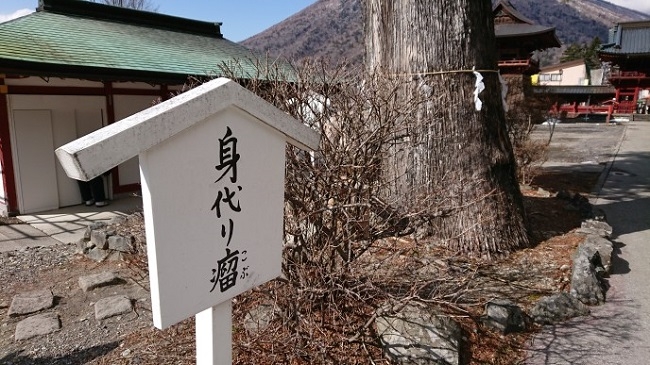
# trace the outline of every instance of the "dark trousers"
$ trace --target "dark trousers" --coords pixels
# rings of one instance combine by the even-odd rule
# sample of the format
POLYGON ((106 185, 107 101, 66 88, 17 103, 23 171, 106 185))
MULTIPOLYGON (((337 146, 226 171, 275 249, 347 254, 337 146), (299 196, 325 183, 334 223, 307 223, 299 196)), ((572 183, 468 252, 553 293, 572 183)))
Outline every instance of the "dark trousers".
POLYGON ((104 189, 103 178, 101 175, 87 182, 78 180, 79 187, 83 202, 95 199, 96 202, 106 201, 104 189))

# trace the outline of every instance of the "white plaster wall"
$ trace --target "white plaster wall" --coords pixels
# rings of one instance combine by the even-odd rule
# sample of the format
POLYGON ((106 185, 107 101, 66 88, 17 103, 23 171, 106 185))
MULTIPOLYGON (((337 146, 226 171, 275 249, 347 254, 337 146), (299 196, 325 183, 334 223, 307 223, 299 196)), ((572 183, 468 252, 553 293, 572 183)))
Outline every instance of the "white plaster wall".
MULTIPOLYGON (((153 105, 157 98, 156 96, 143 96, 121 95, 117 95, 113 97, 114 102, 115 118, 118 121, 145 109, 153 105)), ((134 157, 118 166, 119 181, 121 185, 136 184, 140 183, 140 175, 138 157, 134 157)))
MULTIPOLYGON (((20 177, 19 158, 16 147, 16 135, 12 116, 15 110, 50 110, 52 117, 51 121, 52 143, 55 148, 72 140, 87 134, 107 124, 106 103, 105 96, 26 95, 25 95, 9 95, 9 113, 16 184, 20 185, 20 177)), ((5 78, 6 85, 48 87, 80 87, 103 88, 102 82, 73 79, 29 77, 25 78, 5 78)), ((122 119, 149 107, 159 97, 155 96, 127 95, 117 95, 113 98, 116 121, 122 119)), ((56 181, 60 206, 74 205, 81 202, 76 182, 67 177, 56 159, 55 165, 57 176, 56 181)), ((120 185, 136 184, 140 182, 140 176, 138 159, 136 157, 118 166, 120 185)), ((149 90, 160 90, 160 86, 137 82, 115 82, 113 88, 149 90)), ((5 189, 0 178, 0 215, 7 212, 5 189)), ((171 92, 181 90, 182 84, 169 87, 171 92)), ((21 186, 16 186, 17 194, 24 190, 21 186)))
POLYGON ((560 69, 547 70, 540 72, 539 84, 549 86, 570 86, 585 85, 584 79, 585 81, 588 77, 586 70, 586 66, 584 64, 560 69), (542 75, 560 74, 560 70, 562 71, 561 80, 557 81, 553 81, 547 80, 542 81, 542 75))
POLYGON ((10 95, 8 99, 10 113, 10 128, 12 140, 12 150, 14 161, 14 172, 16 179, 16 189, 19 196, 18 208, 21 213, 28 211, 38 211, 46 206, 31 200, 35 193, 41 194, 44 189, 36 183, 47 183, 48 193, 41 199, 49 202, 47 208, 51 208, 79 204, 81 199, 76 181, 69 179, 54 156, 54 149, 83 135, 102 127, 106 120, 105 97, 99 96, 10 95), (52 145, 51 151, 39 151, 40 155, 31 161, 26 159, 32 155, 25 155, 25 151, 37 151, 39 146, 35 145, 37 137, 47 139, 37 143, 52 145), (31 121, 31 111, 48 111, 50 116, 49 120, 31 121), (33 163, 43 163, 42 168, 34 168, 33 163), (22 119, 17 121, 15 117, 19 112, 22 119), (44 131, 50 131, 47 137, 43 136, 44 131), (55 171, 54 177, 50 176, 50 171, 55 171), (52 201, 57 202, 52 207, 52 201))

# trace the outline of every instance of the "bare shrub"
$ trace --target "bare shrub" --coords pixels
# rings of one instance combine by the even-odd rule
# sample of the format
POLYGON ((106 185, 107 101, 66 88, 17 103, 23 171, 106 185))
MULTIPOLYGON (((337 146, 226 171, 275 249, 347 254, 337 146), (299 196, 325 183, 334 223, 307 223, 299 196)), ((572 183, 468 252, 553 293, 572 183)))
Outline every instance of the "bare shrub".
POLYGON ((517 172, 519 183, 528 184, 540 173, 540 166, 548 159, 548 146, 551 140, 552 131, 547 141, 532 140, 530 136, 535 126, 549 118, 549 112, 552 102, 549 97, 532 95, 526 91, 527 80, 520 75, 505 78, 508 87, 507 102, 509 108, 506 114, 506 120, 517 163, 517 172))
MULTIPOLYGON (((260 61, 255 71, 236 64, 223 65, 223 72, 279 108, 320 132, 322 137, 319 150, 312 153, 288 146, 286 152, 285 205, 285 231, 283 277, 263 285, 233 299, 233 340, 235 363, 330 364, 361 364, 386 363, 374 324, 379 307, 398 311, 410 302, 424 303, 453 316, 471 333, 478 335, 476 321, 486 300, 515 290, 516 295, 528 295, 520 286, 514 287, 486 262, 451 252, 432 241, 414 239, 417 228, 436 215, 450 211, 429 187, 415 187, 408 206, 397 203, 394 182, 401 179, 393 169, 386 171, 386 161, 403 161, 404 145, 422 140, 409 129, 426 107, 418 94, 402 92, 411 82, 368 77, 358 69, 342 67, 332 70, 319 63, 307 63, 289 73, 283 65, 260 61)), ((183 336, 193 336, 192 322, 187 321, 180 325, 183 331, 170 330, 169 342, 182 344, 178 357, 186 363, 193 363, 186 353, 192 342, 183 336)), ((161 351, 170 351, 175 346, 159 346, 161 351)))
MULTIPOLYGON (((411 235, 433 207, 425 196, 419 203, 415 197, 411 206, 400 206, 392 197, 394 172, 387 172, 385 161, 396 160, 391 154, 400 153, 399 143, 408 133, 409 120, 416 117, 423 99, 417 96, 405 97, 404 88, 412 85, 404 81, 373 78, 354 68, 341 67, 331 70, 319 63, 307 63, 296 69, 297 77, 289 82, 282 78, 283 72, 274 66, 260 65, 260 74, 278 76, 265 80, 237 80, 264 99, 322 133, 319 151, 310 153, 288 146, 286 156, 284 278, 270 283, 240 298, 234 309, 235 318, 245 322, 261 305, 273 319, 264 328, 253 331, 243 330, 236 333, 239 362, 290 363, 370 363, 383 359, 373 326, 375 309, 388 302, 396 309, 412 300, 437 302, 441 307, 465 314, 449 300, 459 284, 445 273, 438 273, 429 260, 433 250, 442 250, 413 240, 411 235)), ((228 66, 226 74, 231 78, 243 70, 228 66)))

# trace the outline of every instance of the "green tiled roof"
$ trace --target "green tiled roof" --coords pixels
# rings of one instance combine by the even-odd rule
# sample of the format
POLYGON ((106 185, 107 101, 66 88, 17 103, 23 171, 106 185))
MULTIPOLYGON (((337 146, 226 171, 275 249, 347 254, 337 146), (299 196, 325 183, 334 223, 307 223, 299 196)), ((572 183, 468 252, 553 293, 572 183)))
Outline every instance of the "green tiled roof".
POLYGON ((253 60, 256 56, 249 49, 223 38, 219 31, 219 23, 214 24, 150 13, 130 10, 76 0, 42 0, 38 11, 27 16, 0 24, 0 72, 13 69, 16 73, 29 71, 33 74, 45 74, 104 78, 176 80, 182 81, 188 76, 216 76, 221 74, 219 65, 236 66, 237 76, 245 78, 259 77, 253 60), (74 5, 75 12, 48 6, 50 4, 74 5), (96 11, 83 12, 86 7, 90 10, 99 10, 102 15, 98 16, 96 11), (186 24, 204 26, 198 30, 186 24), (207 33, 205 29, 215 29, 213 34, 207 33), (139 21, 138 17, 155 21, 139 21), (179 25, 175 28, 175 19, 179 25))

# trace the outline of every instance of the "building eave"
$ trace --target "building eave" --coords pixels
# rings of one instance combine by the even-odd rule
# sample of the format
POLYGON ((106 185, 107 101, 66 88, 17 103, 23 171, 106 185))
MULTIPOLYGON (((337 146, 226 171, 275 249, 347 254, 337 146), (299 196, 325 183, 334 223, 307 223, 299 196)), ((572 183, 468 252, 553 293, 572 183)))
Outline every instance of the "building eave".
POLYGON ((149 71, 94 67, 74 65, 68 65, 54 64, 5 59, 0 58, 0 72, 4 74, 12 74, 26 76, 73 78, 97 81, 125 81, 142 82, 160 84, 182 84, 186 82, 189 76, 207 77, 207 75, 188 75, 149 71))

